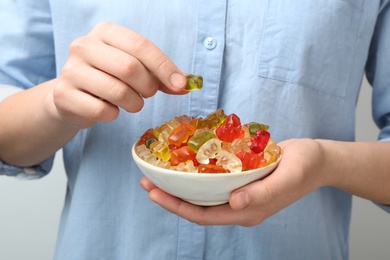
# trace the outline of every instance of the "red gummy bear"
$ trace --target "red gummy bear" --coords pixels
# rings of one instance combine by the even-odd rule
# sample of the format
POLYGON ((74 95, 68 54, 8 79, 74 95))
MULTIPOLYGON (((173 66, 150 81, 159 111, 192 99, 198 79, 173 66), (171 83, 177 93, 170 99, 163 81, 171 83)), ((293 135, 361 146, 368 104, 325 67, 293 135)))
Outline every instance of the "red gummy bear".
POLYGON ((237 115, 233 114, 230 114, 225 120, 217 129, 216 127, 216 134, 219 139, 226 142, 231 142, 236 139, 239 138, 243 138, 245 133, 243 129, 242 128, 240 119, 237 115))
POLYGON ((137 143, 137 146, 144 144, 146 144, 146 140, 151 139, 149 138, 153 138, 155 137, 153 133, 153 128, 151 128, 146 131, 145 132, 140 138, 137 143))
POLYGON ((255 134, 251 139, 252 144, 251 144, 250 148, 254 153, 258 154, 262 152, 263 152, 267 145, 270 138, 270 134, 268 131, 264 130, 257 130, 255 134))
POLYGON ((242 169, 243 171, 255 169, 260 168, 266 166, 267 162, 268 161, 264 158, 263 153, 259 154, 256 154, 252 152, 240 152, 235 155, 242 161, 242 169))

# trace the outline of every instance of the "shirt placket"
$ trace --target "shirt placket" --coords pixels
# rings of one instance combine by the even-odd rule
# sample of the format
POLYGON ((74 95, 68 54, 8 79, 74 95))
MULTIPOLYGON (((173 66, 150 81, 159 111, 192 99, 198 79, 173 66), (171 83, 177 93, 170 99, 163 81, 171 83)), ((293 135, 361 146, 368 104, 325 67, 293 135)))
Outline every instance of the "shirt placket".
POLYGON ((218 1, 199 1, 198 14, 198 26, 197 35, 194 53, 193 68, 193 74, 202 75, 204 80, 203 89, 202 91, 195 91, 190 94, 189 105, 189 114, 195 116, 204 116, 214 111, 218 108, 218 103, 221 79, 225 41, 227 2, 226 0, 220 0, 218 1))
MULTIPOLYGON (((192 74, 202 75, 204 80, 202 91, 194 91, 190 93, 189 104, 189 114, 196 117, 201 116, 205 116, 218 108, 218 103, 222 69, 225 39, 227 0, 217 1, 199 1, 198 12, 198 25, 197 36, 194 53, 193 68, 192 74)), ((194 224, 184 219, 179 219, 178 244, 177 259, 203 259, 205 247, 204 249, 206 235, 206 227, 194 224)))

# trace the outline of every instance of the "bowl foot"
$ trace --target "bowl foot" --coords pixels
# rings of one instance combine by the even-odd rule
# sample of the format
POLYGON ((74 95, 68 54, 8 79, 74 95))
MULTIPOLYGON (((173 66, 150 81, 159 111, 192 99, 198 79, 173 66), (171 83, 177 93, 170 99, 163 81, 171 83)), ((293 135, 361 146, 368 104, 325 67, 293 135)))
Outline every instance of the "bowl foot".
POLYGON ((229 202, 227 200, 221 201, 200 201, 188 200, 184 200, 192 204, 200 206, 215 206, 225 204, 229 202))

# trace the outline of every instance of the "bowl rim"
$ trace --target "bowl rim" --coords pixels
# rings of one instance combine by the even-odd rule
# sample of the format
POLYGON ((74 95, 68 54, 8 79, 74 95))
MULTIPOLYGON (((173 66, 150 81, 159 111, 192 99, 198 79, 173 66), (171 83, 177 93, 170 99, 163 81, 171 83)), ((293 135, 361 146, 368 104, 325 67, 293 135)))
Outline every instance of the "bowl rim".
POLYGON ((173 170, 159 167, 151 164, 143 160, 139 157, 135 151, 135 148, 138 141, 133 144, 132 149, 132 156, 135 161, 143 166, 158 170, 160 172, 168 175, 195 176, 203 176, 206 178, 215 178, 218 176, 221 178, 248 175, 255 174, 261 172, 267 172, 267 169, 271 168, 274 170, 279 163, 282 157, 282 153, 276 161, 266 166, 260 168, 244 171, 239 172, 221 173, 204 173, 186 172, 173 170))

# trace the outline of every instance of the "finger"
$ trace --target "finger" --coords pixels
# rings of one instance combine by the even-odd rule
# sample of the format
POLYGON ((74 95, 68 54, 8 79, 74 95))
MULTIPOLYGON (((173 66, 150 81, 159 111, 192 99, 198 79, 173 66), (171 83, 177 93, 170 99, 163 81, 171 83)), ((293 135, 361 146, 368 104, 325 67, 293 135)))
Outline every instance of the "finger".
POLYGON ((228 204, 221 205, 217 206, 206 207, 194 205, 166 193, 160 189, 156 188, 151 190, 149 194, 149 198, 153 201, 161 206, 165 209, 175 214, 192 222, 196 223, 200 225, 221 225, 240 224, 245 223, 246 216, 244 211, 237 212, 232 210, 228 204))
POLYGON ((110 122, 117 118, 119 111, 117 107, 96 97, 84 92, 80 91, 77 89, 65 86, 64 82, 59 81, 59 82, 53 92, 53 99, 58 111, 63 119, 73 124, 79 128, 85 128, 89 127, 97 122, 110 122))
POLYGON ((141 178, 140 183, 141 187, 142 187, 147 191, 151 191, 153 189, 157 188, 153 183, 149 181, 149 178, 148 180, 145 176, 141 178))
POLYGON ((70 72, 62 72, 68 77, 73 79, 72 83, 84 92, 89 93, 99 98, 107 101, 116 106, 122 107, 124 109, 129 112, 137 112, 141 110, 144 104, 144 99, 132 88, 120 80, 108 74, 88 66, 78 66, 77 70, 72 69, 70 72), (88 74, 88 77, 84 76, 88 74))
POLYGON ((119 79, 128 85, 144 97, 150 97, 154 95, 162 84, 155 76, 151 74, 139 60, 125 52, 103 43, 103 42, 96 40, 90 38, 92 37, 81 37, 74 41, 71 46, 70 54, 79 60, 82 55, 84 63, 85 61, 93 67, 119 79))
POLYGON ((282 140, 279 144, 278 142, 278 146, 280 146, 282 148, 289 144, 290 143, 298 139, 288 139, 283 141, 282 140))
POLYGON ((104 22, 96 26, 92 33, 95 35, 105 43, 121 50, 135 57, 152 73, 171 91, 176 92, 182 91, 186 84, 186 79, 184 73, 180 71, 177 67, 159 48, 146 38, 122 26, 104 22))
POLYGON ((240 210, 248 208, 256 208, 265 214, 265 218, 270 216, 276 213, 282 209, 293 203, 314 189, 311 185, 308 184, 303 172, 292 166, 287 167, 282 159, 280 164, 276 170, 263 180, 257 181, 249 184, 232 192, 229 202, 232 208, 236 210, 240 210))

